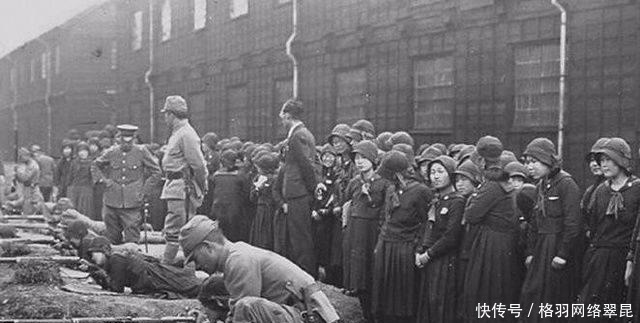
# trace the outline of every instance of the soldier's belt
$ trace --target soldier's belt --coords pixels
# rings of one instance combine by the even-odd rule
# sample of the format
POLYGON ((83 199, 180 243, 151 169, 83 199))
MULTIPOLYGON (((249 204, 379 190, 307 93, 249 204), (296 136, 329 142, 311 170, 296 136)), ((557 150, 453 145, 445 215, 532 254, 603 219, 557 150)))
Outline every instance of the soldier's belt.
POLYGON ((166 178, 169 180, 175 180, 182 179, 184 176, 183 172, 167 172, 166 174, 166 178))

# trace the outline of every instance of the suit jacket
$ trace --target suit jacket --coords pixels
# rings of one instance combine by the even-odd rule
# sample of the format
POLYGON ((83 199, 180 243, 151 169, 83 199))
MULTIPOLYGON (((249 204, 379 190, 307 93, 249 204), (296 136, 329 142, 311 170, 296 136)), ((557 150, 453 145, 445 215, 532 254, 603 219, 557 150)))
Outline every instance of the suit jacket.
POLYGON ((302 197, 308 195, 312 195, 317 184, 316 169, 314 168, 315 160, 315 139, 313 135, 302 123, 296 125, 288 138, 284 147, 284 159, 282 189, 282 196, 286 199, 292 199, 302 197))

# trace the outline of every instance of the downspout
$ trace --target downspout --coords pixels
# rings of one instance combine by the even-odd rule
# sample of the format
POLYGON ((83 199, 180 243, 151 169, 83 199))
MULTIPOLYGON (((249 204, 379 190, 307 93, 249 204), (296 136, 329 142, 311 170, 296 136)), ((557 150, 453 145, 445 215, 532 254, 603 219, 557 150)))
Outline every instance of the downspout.
POLYGON ((45 46, 46 56, 46 61, 42 60, 42 64, 46 64, 47 75, 46 84, 45 97, 44 99, 46 108, 47 116, 47 150, 50 154, 52 151, 52 135, 53 137, 52 128, 52 109, 50 100, 51 96, 52 88, 52 83, 51 66, 50 62, 51 58, 51 48, 49 43, 37 37, 36 40, 45 46))
POLYGON ((149 90, 149 114, 150 136, 149 141, 154 143, 155 135, 155 115, 154 106, 155 102, 154 95, 154 88, 150 78, 153 72, 154 60, 154 30, 153 17, 154 19, 153 10, 153 0, 149 0, 149 69, 145 73, 145 82, 149 90))
POLYGON ((565 100, 566 64, 567 51, 566 47, 566 35, 567 13, 565 8, 555 0, 551 0, 551 3, 560 11, 561 15, 560 38, 560 69, 559 92, 559 105, 558 128, 558 153, 561 159, 563 155, 564 135, 565 104, 565 100))
POLYGON ((19 138, 18 137, 18 116, 17 111, 18 89, 17 78, 18 76, 17 65, 15 61, 8 55, 5 57, 11 62, 12 66, 11 73, 12 97, 12 101, 11 105, 13 126, 14 140, 14 161, 17 162, 18 160, 19 138))
POLYGON ((292 51, 292 47, 293 43, 297 36, 298 30, 298 0, 292 0, 292 24, 293 30, 291 35, 288 39, 286 43, 286 54, 291 60, 293 64, 293 89, 292 93, 294 98, 298 98, 299 88, 299 77, 298 62, 295 56, 292 51))

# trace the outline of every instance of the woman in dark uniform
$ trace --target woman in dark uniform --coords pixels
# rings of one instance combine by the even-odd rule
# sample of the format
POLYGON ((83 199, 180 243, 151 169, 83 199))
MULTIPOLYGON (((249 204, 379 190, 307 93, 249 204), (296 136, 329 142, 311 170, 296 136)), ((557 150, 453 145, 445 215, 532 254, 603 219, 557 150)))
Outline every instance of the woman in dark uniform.
MULTIPOLYGON (((537 182, 537 199, 530 224, 525 263, 527 271, 521 294, 521 301, 523 308, 538 307, 542 304, 568 304, 574 301, 578 287, 573 277, 578 274, 576 261, 577 242, 583 231, 583 220, 580 214, 579 202, 580 196, 578 187, 571 175, 561 169, 560 160, 556 153, 554 144, 547 138, 537 138, 529 143, 524 153, 526 160, 526 165, 531 177, 537 182)), ((564 322, 567 320, 558 316, 548 317, 543 317, 539 315, 532 315, 524 319, 525 322, 564 322)))
POLYGON ((423 184, 409 175, 410 164, 404 153, 393 150, 384 155, 380 170, 381 176, 389 180, 394 184, 387 189, 384 211, 385 218, 374 253, 372 310, 379 323, 412 322, 416 314, 418 299, 418 273, 415 264, 415 255, 429 205, 433 195, 431 191, 423 184))
POLYGON ((449 322, 453 323, 458 321, 456 314, 457 310, 457 276, 458 254, 462 236, 462 220, 466 199, 455 190, 453 179, 456 163, 454 159, 443 154, 429 163, 430 182, 435 190, 436 197, 429 210, 427 226, 419 252, 416 256, 416 265, 422 269, 417 323, 437 322, 444 323, 449 322))

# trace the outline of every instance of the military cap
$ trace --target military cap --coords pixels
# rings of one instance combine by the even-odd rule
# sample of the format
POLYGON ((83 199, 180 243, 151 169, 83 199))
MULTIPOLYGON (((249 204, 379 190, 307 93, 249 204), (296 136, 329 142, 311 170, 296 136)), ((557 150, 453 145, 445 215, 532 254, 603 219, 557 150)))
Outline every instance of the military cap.
POLYGON ((196 215, 180 229, 179 243, 183 249, 185 257, 185 263, 191 262, 195 248, 203 242, 210 233, 218 229, 218 223, 203 215, 196 215))
POLYGON ((139 129, 137 126, 128 124, 122 124, 117 126, 117 129, 120 133, 121 137, 133 137, 135 133, 139 129))
POLYGON ((88 226, 84 221, 80 220, 72 220, 68 225, 65 230, 65 237, 68 239, 81 239, 87 235, 88 233, 88 226))
POLYGON ((168 96, 165 101, 164 107, 161 109, 160 113, 168 112, 187 113, 188 109, 187 104, 184 98, 178 95, 174 95, 172 96, 168 96))
POLYGON ((23 156, 32 156, 31 150, 30 152, 26 147, 20 147, 18 151, 18 155, 23 156))

